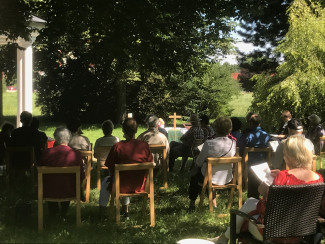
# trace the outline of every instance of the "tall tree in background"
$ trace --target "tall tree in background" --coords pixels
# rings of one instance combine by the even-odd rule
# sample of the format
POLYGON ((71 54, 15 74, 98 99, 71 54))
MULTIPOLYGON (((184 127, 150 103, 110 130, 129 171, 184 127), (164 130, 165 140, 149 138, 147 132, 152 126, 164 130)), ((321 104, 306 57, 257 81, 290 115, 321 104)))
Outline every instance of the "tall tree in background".
MULTIPOLYGON (((33 9, 38 11, 39 15, 47 21, 47 26, 40 35, 38 39, 39 48, 36 53, 37 65, 38 70, 44 71, 45 76, 38 76, 37 88, 39 92, 38 104, 42 105, 42 109, 45 114, 61 118, 73 114, 83 117, 101 120, 110 116, 117 123, 129 104, 135 104, 133 113, 150 112, 142 106, 157 103, 162 95, 156 97, 147 95, 156 89, 164 89, 163 96, 180 90, 173 87, 180 87, 188 81, 184 80, 175 81, 171 77, 183 74, 188 77, 205 71, 201 65, 206 59, 210 55, 226 52, 230 45, 229 33, 233 26, 228 18, 235 15, 233 2, 217 1, 186 1, 180 0, 167 2, 158 0, 152 1, 108 1, 104 0, 92 1, 81 0, 65 1, 44 0, 35 2, 33 9), (164 83, 152 83, 157 77, 164 83), (141 97, 152 97, 144 103, 141 97), (87 96, 82 95, 86 92, 87 96)), ((156 113, 160 111, 150 111, 156 113)), ((188 95, 187 100, 191 99, 188 95)))
POLYGON ((257 75, 253 78, 257 81, 254 91, 254 95, 252 109, 259 112, 265 120, 270 123, 264 126, 270 130, 278 126, 276 122, 282 110, 290 110, 295 117, 303 119, 314 112, 325 119, 324 103, 325 95, 325 45, 324 41, 325 37, 325 9, 318 3, 309 2, 302 0, 294 0, 289 9, 289 20, 290 26, 287 34, 277 49, 278 52, 283 53, 285 60, 277 69, 277 73, 275 76, 265 75, 257 75))

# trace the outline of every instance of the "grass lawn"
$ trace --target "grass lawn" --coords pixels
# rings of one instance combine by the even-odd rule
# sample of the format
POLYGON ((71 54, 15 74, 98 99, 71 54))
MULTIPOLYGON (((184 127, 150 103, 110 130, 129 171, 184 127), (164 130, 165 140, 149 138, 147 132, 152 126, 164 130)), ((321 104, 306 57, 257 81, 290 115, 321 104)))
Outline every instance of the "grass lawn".
MULTIPOLYGON (((130 221, 122 221, 120 228, 116 225, 113 218, 101 222, 98 213, 98 199, 99 193, 96 187, 96 181, 95 170, 92 171, 90 202, 82 204, 81 214, 82 218, 82 225, 78 229, 75 225, 75 211, 73 203, 67 217, 67 222, 59 221, 50 222, 47 215, 47 207, 44 208, 44 221, 45 227, 42 233, 37 233, 37 201, 32 201, 32 212, 30 216, 22 221, 16 220, 14 206, 7 201, 3 178, 0 187, 0 242, 5 243, 27 242, 40 243, 69 243, 73 242, 84 243, 104 242, 109 243, 174 243, 178 240, 188 238, 200 238, 204 239, 214 237, 221 234, 229 224, 229 216, 226 208, 228 192, 222 192, 218 201, 218 208, 214 210, 213 214, 209 214, 207 199, 202 209, 197 208, 192 214, 187 211, 189 202, 188 193, 190 174, 188 170, 183 173, 179 173, 180 161, 175 161, 175 173, 170 173, 168 177, 168 188, 161 190, 162 181, 161 177, 155 178, 155 202, 156 224, 154 228, 149 227, 149 212, 143 219, 141 213, 141 202, 135 198, 131 199, 130 210, 130 221)), ((16 93, 4 93, 4 104, 3 104, 5 119, 15 123, 16 107, 16 93)), ((236 102, 232 101, 230 105, 234 108, 232 116, 244 117, 250 102, 251 94, 244 93, 236 98, 236 102)), ((82 130, 92 143, 102 135, 99 124, 83 125, 82 130)), ((61 124, 49 121, 45 121, 41 119, 40 129, 45 132, 48 136, 52 136, 55 128, 61 124)), ((113 135, 117 136, 122 139, 123 135, 120 126, 113 131, 113 135)), ((34 107, 33 114, 41 117, 40 109, 34 107)), ((237 208, 237 195, 235 195, 233 207, 237 208)), ((140 126, 137 135, 146 129, 140 126)), ((191 163, 189 159, 188 168, 191 163)), ((246 195, 244 192, 244 201, 246 195)))

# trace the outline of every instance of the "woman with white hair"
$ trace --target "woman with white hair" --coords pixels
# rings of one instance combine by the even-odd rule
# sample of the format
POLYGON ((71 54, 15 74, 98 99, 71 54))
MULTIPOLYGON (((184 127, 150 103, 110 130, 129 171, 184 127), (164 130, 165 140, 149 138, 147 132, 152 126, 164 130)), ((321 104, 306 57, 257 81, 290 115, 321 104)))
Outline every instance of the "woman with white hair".
MULTIPOLYGON (((52 148, 46 149, 43 154, 40 161, 40 166, 60 167, 71 166, 80 166, 80 178, 81 184, 85 176, 83 168, 83 163, 82 159, 81 154, 78 150, 73 149, 67 145, 71 138, 71 133, 67 128, 63 127, 57 127, 54 133, 54 137, 56 142, 56 146, 52 148)), ((51 198, 67 198, 75 195, 75 177, 72 175, 51 175, 44 175, 44 197, 51 198)), ((49 213, 51 217, 55 217, 59 213, 59 209, 61 205, 60 214, 64 218, 66 214, 69 207, 69 201, 66 202, 60 202, 60 206, 58 202, 48 202, 49 213)))
MULTIPOLYGON (((275 178, 272 185, 296 185, 311 184, 323 182, 323 179, 321 175, 312 171, 312 166, 313 154, 309 146, 307 141, 304 137, 297 135, 293 135, 284 141, 284 158, 289 170, 271 170, 272 174, 275 178)), ((266 201, 269 187, 265 183, 261 183, 259 187, 259 191, 263 197, 262 199, 249 198, 242 207, 241 211, 248 213, 259 221, 262 225, 264 221, 264 215, 266 208, 266 201)), ((255 225, 248 223, 247 229, 257 240, 262 241, 263 237, 262 230, 258 229, 255 225)), ((228 243, 230 236, 230 230, 229 227, 225 233, 215 239, 216 243, 228 243)), ((243 218, 237 215, 236 220, 236 232, 239 233, 244 222, 243 218)), ((292 241, 296 241, 296 238, 292 238, 292 241)), ((287 242, 290 243, 298 243, 296 242, 287 242)))

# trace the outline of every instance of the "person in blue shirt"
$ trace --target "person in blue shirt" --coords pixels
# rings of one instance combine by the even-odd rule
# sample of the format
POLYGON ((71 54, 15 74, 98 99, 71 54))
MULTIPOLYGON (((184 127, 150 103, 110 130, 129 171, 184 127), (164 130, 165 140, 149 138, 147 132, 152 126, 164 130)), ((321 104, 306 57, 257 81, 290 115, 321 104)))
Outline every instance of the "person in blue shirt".
MULTIPOLYGON (((255 148, 267 147, 270 139, 270 135, 262 129, 260 125, 261 123, 261 117, 255 113, 250 116, 248 127, 249 126, 250 131, 246 133, 241 136, 238 142, 239 152, 240 156, 243 156, 245 146, 246 147, 257 147, 255 148)), ((248 190, 247 197, 253 197, 258 198, 259 196, 258 187, 259 183, 253 172, 249 170, 251 166, 259 164, 264 163, 266 155, 262 151, 261 153, 253 152, 248 154, 248 160, 247 164, 248 168, 248 190)))

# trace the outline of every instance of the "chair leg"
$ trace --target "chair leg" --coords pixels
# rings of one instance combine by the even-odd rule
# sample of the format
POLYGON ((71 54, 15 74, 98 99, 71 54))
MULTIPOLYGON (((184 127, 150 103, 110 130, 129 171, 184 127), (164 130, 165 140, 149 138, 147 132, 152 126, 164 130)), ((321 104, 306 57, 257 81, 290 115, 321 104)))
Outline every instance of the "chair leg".
POLYGON ((231 213, 230 216, 230 244, 236 244, 236 238, 237 240, 236 235, 237 235, 236 232, 236 214, 231 213))
POLYGON ((76 205, 76 222, 77 226, 80 226, 81 224, 81 211, 80 200, 77 200, 76 205))
POLYGON ((101 163, 97 162, 97 189, 100 190, 101 189, 101 185, 100 172, 100 165, 99 164, 101 163))
POLYGON ((154 196, 152 193, 150 196, 150 224, 151 222, 150 226, 153 227, 155 226, 155 215, 154 200, 154 196))
POLYGON ((117 225, 120 225, 120 199, 116 197, 115 199, 116 209, 116 221, 117 225))

